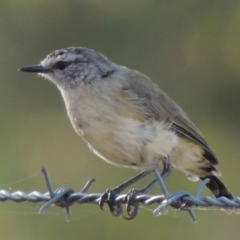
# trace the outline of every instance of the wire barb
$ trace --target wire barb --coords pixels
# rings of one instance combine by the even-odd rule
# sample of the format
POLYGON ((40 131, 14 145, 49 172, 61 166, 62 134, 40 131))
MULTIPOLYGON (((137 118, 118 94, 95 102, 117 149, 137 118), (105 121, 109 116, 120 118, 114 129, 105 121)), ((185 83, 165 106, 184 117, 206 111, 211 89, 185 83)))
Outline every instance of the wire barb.
MULTIPOLYGON (((223 208, 228 213, 239 213, 240 203, 240 197, 230 200, 225 197, 221 197, 216 199, 208 196, 202 197, 201 196, 202 191, 208 182, 207 179, 202 182, 197 190, 195 195, 191 195, 190 193, 183 191, 171 193, 166 190, 165 194, 156 196, 150 195, 143 192, 134 192, 134 199, 133 197, 129 203, 127 199, 127 194, 117 194, 114 196, 113 203, 117 212, 120 205, 127 204, 127 211, 131 217, 126 219, 131 219, 137 216, 139 212, 139 204, 150 205, 155 203, 159 205, 153 212, 153 215, 159 215, 163 210, 169 206, 176 209, 181 210, 188 211, 194 222, 196 222, 196 216, 193 211, 193 207, 195 208, 200 206, 207 207, 213 206, 223 208)), ((45 194, 38 191, 35 191, 28 193, 21 191, 12 192, 5 190, 0 190, 0 201, 3 202, 9 200, 16 202, 21 202, 25 201, 34 202, 45 202, 38 212, 42 213, 53 204, 66 209, 67 220, 69 220, 71 215, 71 206, 77 203, 79 204, 90 203, 99 205, 100 200, 103 194, 101 193, 86 193, 95 180, 94 178, 89 179, 84 186, 79 192, 75 192, 72 188, 65 187, 61 187, 54 190, 52 185, 51 180, 46 168, 42 168, 48 190, 45 194)), ((120 214, 116 214, 118 217, 120 214)))

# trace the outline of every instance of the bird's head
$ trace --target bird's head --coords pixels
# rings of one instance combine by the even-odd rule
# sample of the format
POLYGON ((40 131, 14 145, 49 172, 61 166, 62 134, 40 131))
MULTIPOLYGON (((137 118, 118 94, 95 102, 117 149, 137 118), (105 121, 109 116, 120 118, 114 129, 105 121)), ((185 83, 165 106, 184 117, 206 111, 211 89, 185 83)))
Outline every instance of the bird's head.
POLYGON ((60 88, 65 89, 74 88, 82 84, 92 83, 91 82, 105 77, 109 75, 116 70, 116 64, 112 63, 108 58, 101 54, 93 50, 87 48, 75 47, 70 47, 64 49, 56 50, 50 54, 37 65, 23 67, 18 70, 22 71, 27 72, 37 73, 55 84, 60 88))

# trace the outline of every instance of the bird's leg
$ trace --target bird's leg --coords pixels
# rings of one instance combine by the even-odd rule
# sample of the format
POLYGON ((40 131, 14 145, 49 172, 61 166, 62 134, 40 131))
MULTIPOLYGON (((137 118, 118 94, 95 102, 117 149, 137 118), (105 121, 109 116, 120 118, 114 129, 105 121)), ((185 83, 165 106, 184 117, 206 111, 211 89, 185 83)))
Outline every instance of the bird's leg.
POLYGON ((114 202, 116 198, 116 195, 120 194, 121 190, 122 191, 136 182, 148 175, 154 171, 153 169, 149 169, 139 174, 131 179, 120 185, 112 189, 108 189, 101 197, 99 203, 101 209, 103 209, 103 206, 106 201, 108 205, 111 213, 115 216, 119 216, 122 214, 123 210, 122 211, 122 206, 120 205, 115 206, 114 202))
POLYGON ((169 176, 171 172, 173 167, 170 161, 170 158, 168 157, 164 157, 163 160, 163 170, 161 174, 161 177, 164 178, 168 177, 169 176))
POLYGON ((139 207, 139 202, 136 203, 135 201, 135 197, 141 194, 146 194, 152 187, 156 185, 158 182, 161 188, 161 189, 165 196, 166 197, 168 196, 168 192, 164 183, 163 180, 165 177, 169 176, 172 170, 172 166, 169 158, 164 158, 163 161, 163 170, 161 174, 160 175, 157 169, 155 169, 153 170, 155 174, 156 178, 149 184, 143 188, 141 189, 131 189, 127 194, 125 198, 126 202, 127 202, 126 206, 129 217, 124 217, 125 219, 130 220, 134 218, 138 215, 139 207))

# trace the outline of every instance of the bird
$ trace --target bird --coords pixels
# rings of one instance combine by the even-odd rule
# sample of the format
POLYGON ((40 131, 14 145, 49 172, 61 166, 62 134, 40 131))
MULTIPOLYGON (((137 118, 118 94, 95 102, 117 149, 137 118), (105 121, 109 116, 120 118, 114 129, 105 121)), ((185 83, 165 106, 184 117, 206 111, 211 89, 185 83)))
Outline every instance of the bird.
POLYGON ((223 197, 233 200, 233 196, 227 188, 220 180, 221 173, 216 167, 218 160, 199 130, 180 106, 175 103, 160 87, 144 74, 113 62, 102 54, 89 48, 79 47, 67 47, 52 52, 38 64, 20 68, 19 71, 36 73, 55 84, 60 91, 65 103, 68 116, 73 127, 95 154, 107 162, 119 166, 133 168, 141 171, 143 177, 155 169, 163 167, 169 174, 171 167, 181 170, 191 181, 210 179, 206 185, 216 198, 223 197))

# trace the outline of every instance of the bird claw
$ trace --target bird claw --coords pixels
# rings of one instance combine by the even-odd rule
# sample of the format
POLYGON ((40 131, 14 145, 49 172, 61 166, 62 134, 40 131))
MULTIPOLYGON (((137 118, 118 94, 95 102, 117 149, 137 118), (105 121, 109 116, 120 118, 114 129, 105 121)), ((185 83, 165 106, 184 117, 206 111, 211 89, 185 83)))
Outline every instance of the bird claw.
POLYGON ((145 191, 137 189, 131 189, 127 194, 123 200, 125 203, 126 201, 126 209, 129 216, 129 217, 122 216, 127 220, 131 220, 137 217, 139 211, 140 205, 140 203, 135 201, 136 195, 137 197, 140 193, 141 194, 145 193, 145 191))
POLYGON ((110 211, 114 216, 118 216, 122 215, 123 211, 121 204, 116 205, 115 203, 116 195, 119 195, 120 191, 119 192, 118 188, 114 188, 116 189, 109 189, 105 191, 100 198, 99 205, 102 210, 104 210, 103 207, 105 203, 107 203, 109 207, 110 211))

